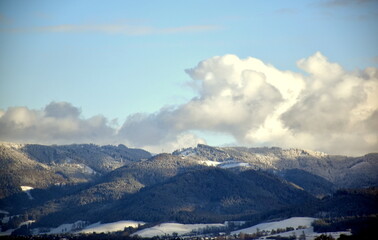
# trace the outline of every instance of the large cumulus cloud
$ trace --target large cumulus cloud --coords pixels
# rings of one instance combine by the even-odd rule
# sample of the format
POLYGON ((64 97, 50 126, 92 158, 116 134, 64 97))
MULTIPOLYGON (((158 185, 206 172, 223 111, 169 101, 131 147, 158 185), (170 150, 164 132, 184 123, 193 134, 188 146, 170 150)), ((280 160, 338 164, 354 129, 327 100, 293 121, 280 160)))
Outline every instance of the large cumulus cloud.
POLYGON ((309 74, 306 80, 308 85, 301 94, 296 104, 281 116, 282 121, 289 130, 293 137, 303 138, 306 147, 314 147, 328 152, 349 153, 358 153, 378 151, 378 69, 374 68, 368 68, 362 71, 348 72, 344 70, 341 66, 335 63, 329 63, 327 59, 319 53, 311 57, 298 61, 298 66, 309 74))
POLYGON ((201 130, 225 133, 234 137, 236 144, 251 146, 262 145, 270 146, 295 147, 319 150, 331 153, 355 154, 361 154, 378 150, 377 128, 378 94, 378 70, 374 68, 350 72, 345 70, 338 64, 329 62, 325 56, 318 52, 311 57, 297 61, 297 65, 305 74, 280 70, 255 58, 241 59, 233 55, 211 58, 201 62, 195 67, 186 71, 192 79, 191 85, 197 90, 199 96, 184 104, 171 108, 164 108, 160 112, 149 115, 133 115, 124 124, 119 133, 133 142, 161 145, 167 142, 175 142, 178 136, 194 130, 201 130))
POLYGON ((284 71, 255 58, 241 59, 233 55, 215 57, 202 61, 195 67, 186 71, 192 79, 190 85, 197 91, 197 96, 183 105, 165 107, 153 114, 136 114, 129 116, 119 129, 110 128, 105 118, 100 116, 81 120, 79 110, 67 103, 51 103, 42 111, 30 110, 26 108, 10 108, 0 116, 0 135, 2 139, 7 138, 41 141, 45 141, 58 139, 72 142, 83 141, 102 142, 111 140, 137 147, 144 147, 155 152, 171 150, 206 142, 194 134, 203 131, 232 136, 236 144, 251 146, 268 146, 295 147, 319 150, 327 152, 357 155, 378 150, 378 69, 374 68, 346 72, 339 64, 331 62, 319 52, 307 58, 299 60, 296 64, 303 72, 284 71))

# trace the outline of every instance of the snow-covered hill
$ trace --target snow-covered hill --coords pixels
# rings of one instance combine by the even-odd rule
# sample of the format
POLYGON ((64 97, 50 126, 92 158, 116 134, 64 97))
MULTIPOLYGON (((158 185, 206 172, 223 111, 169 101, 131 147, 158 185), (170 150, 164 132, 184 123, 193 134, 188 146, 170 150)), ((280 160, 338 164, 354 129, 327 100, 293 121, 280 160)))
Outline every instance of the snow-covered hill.
POLYGON ((358 157, 336 156, 310 150, 294 149, 282 149, 277 147, 267 148, 223 147, 213 147, 200 144, 197 147, 178 150, 173 152, 173 155, 181 156, 186 159, 190 159, 204 165, 221 167, 226 168, 247 168, 280 171, 290 169, 301 169, 324 178, 342 188, 350 188, 372 186, 377 185, 378 181, 378 153, 373 153, 358 157))
MULTIPOLYGON (((314 232, 313 227, 311 227, 312 222, 317 219, 309 217, 294 217, 283 220, 263 223, 261 223, 248 228, 238 230, 231 233, 231 235, 238 235, 242 233, 247 234, 253 234, 259 232, 266 232, 267 234, 260 239, 266 239, 270 236, 278 236, 287 237, 295 235, 296 236, 305 235, 307 240, 312 240, 324 233, 318 233, 314 232), (293 228, 295 230, 284 231, 279 233, 275 233, 278 231, 287 229, 293 228)), ((326 235, 332 235, 336 240, 341 234, 350 235, 350 232, 330 232, 326 235)))
POLYGON ((192 232, 193 230, 197 230, 204 229, 209 227, 213 227, 217 228, 227 226, 224 224, 190 224, 170 223, 164 223, 148 228, 136 232, 131 236, 139 236, 145 238, 149 238, 157 236, 168 236, 168 235, 172 236, 175 234, 179 235, 177 236, 188 234, 192 232))
POLYGON ((0 142, 0 199, 21 192, 21 186, 29 186, 35 188, 44 188, 55 185, 61 185, 86 182, 91 181, 100 176, 132 162, 139 161, 151 157, 151 154, 141 149, 131 149, 123 145, 113 146, 109 145, 105 146, 99 146, 91 144, 55 145, 48 146, 44 145, 7 143, 0 142))
POLYGON ((101 222, 98 222, 90 225, 84 228, 83 230, 79 231, 79 233, 94 233, 92 232, 101 233, 106 233, 119 231, 123 231, 124 229, 129 227, 136 228, 145 224, 145 222, 137 221, 125 220, 127 221, 119 221, 111 223, 101 224, 101 222))

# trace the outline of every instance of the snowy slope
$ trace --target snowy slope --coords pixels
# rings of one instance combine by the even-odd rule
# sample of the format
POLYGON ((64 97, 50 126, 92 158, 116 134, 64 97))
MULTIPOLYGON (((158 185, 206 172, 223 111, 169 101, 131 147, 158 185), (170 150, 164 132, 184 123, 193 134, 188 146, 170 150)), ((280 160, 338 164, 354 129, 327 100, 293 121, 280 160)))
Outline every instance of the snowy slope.
POLYGON ((217 166, 222 163, 220 162, 213 161, 207 160, 203 161, 199 161, 199 164, 206 166, 217 166))
POLYGON ((144 229, 136 232, 131 236, 135 236, 137 235, 141 237, 146 237, 146 238, 150 237, 159 236, 172 235, 173 233, 177 233, 178 235, 182 235, 190 233, 191 231, 203 228, 210 227, 223 227, 226 225, 222 224, 190 224, 168 223, 163 223, 150 228, 144 229))
POLYGON ((11 235, 14 230, 15 232, 15 229, 8 229, 7 231, 1 232, 0 231, 0 236, 7 236, 11 235))
POLYGON ((224 169, 230 168, 243 167, 248 167, 251 165, 248 163, 240 162, 232 161, 234 162, 230 162, 224 163, 220 165, 219 166, 224 169))
POLYGON ((247 228, 238 230, 231 233, 232 234, 237 234, 241 233, 241 232, 250 234, 258 232, 257 231, 258 228, 259 230, 260 231, 270 231, 274 229, 290 227, 292 227, 296 228, 300 226, 306 226, 309 228, 311 227, 311 223, 315 220, 317 220, 315 218, 305 217, 294 217, 292 218, 286 219, 281 221, 277 221, 273 222, 263 223, 247 228))
POLYGON ((99 222, 88 226, 83 229, 80 233, 94 233, 92 232, 100 233, 104 232, 105 233, 112 232, 121 231, 125 230, 123 229, 128 227, 137 228, 138 228, 139 225, 143 225, 146 223, 142 222, 134 221, 127 220, 129 221, 121 221, 110 223, 102 224, 99 222))
POLYGON ((85 223, 84 221, 77 221, 77 222, 70 224, 63 224, 56 228, 51 229, 47 234, 59 234, 72 232, 76 230, 77 229, 79 229, 86 224, 85 223))
POLYGON ((0 210, 0 214, 3 214, 8 215, 10 213, 8 211, 0 210))
MULTIPOLYGON (((313 240, 318 236, 322 234, 322 233, 317 233, 313 231, 313 227, 311 227, 311 223, 317 219, 308 217, 292 217, 294 218, 284 219, 286 220, 264 223, 263 223, 247 228, 235 231, 231 233, 232 235, 236 234, 237 235, 241 233, 245 233, 250 234, 256 233, 258 231, 268 231, 280 229, 284 229, 288 227, 292 227, 297 230, 290 231, 277 234, 267 235, 270 236, 277 236, 288 237, 294 235, 298 237, 302 234, 305 234, 307 240, 313 240), (301 229, 297 229, 300 226, 307 228, 301 229)), ((332 235, 336 239, 342 234, 349 235, 352 233, 348 232, 331 232, 329 233, 323 233, 328 235, 332 235)), ((260 238, 265 240, 267 236, 260 238)))
POLYGON ((305 234, 306 238, 306 240, 313 240, 317 237, 323 234, 326 235, 331 235, 334 239, 338 239, 339 238, 341 234, 348 235, 352 235, 350 234, 352 233, 343 231, 339 232, 335 232, 319 233, 314 232, 312 227, 311 227, 307 229, 302 229, 291 231, 273 235, 271 236, 276 236, 287 237, 292 236, 294 235, 298 237, 302 234, 305 234))
POLYGON ((206 166, 212 166, 217 167, 215 166, 225 169, 229 168, 244 167, 249 167, 251 166, 249 163, 236 161, 227 161, 221 162, 206 160, 202 160, 204 161, 198 161, 199 164, 206 166))

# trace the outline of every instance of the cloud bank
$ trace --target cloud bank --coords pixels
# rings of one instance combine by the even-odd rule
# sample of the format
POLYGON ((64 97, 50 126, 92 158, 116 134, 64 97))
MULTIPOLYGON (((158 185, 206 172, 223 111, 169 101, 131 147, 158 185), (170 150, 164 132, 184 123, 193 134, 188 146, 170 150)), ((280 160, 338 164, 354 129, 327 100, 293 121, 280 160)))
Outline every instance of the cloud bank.
POLYGON ((166 107, 153 114, 136 114, 129 116, 119 129, 111 128, 104 117, 98 116, 87 119, 80 118, 80 110, 68 103, 50 103, 44 110, 36 111, 24 107, 10 108, 0 114, 0 139, 10 141, 59 142, 125 143, 130 146, 146 148, 153 152, 168 151, 205 142, 193 133, 200 131, 228 134, 235 139, 235 144, 249 146, 278 146, 286 148, 293 147, 320 150, 328 153, 357 155, 378 151, 378 69, 372 68, 350 72, 345 70, 339 64, 330 62, 318 51, 312 56, 298 61, 297 65, 303 73, 280 70, 255 58, 241 59, 234 55, 215 57, 200 62, 196 67, 186 70, 192 80, 189 84, 197 91, 197 97, 180 106, 166 107))
POLYGON ((63 102, 52 102, 46 106, 43 110, 32 110, 25 107, 16 107, 8 108, 7 111, 0 111, 0 140, 4 141, 48 144, 79 143, 98 143, 103 144, 110 140, 115 134, 115 130, 109 126, 106 118, 100 115, 85 119, 80 118, 80 110, 69 103, 63 102))

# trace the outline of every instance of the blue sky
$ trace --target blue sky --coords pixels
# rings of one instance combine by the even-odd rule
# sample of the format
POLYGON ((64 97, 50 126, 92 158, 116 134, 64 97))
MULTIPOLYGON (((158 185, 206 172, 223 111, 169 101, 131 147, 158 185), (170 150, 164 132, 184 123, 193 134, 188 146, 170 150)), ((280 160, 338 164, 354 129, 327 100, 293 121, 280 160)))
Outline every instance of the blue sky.
MULTIPOLYGON (((291 71, 308 75, 303 69, 298 68, 297 61, 311 56, 319 51, 331 62, 336 62, 348 71, 378 66, 378 1, 373 0, 263 1, 77 1, 10 1, 2 0, 0 4, 0 107, 5 113, 8 108, 24 106, 30 110, 42 111, 50 102, 66 102, 81 110, 80 118, 87 119, 99 114, 105 117, 108 125, 121 127, 127 118, 138 113, 157 115, 163 107, 184 105, 196 97, 201 98, 201 93, 190 87, 192 79, 184 70, 196 67, 200 61, 231 53, 242 59, 254 57, 283 71, 291 71), (117 118, 117 124, 111 121, 117 118)), ((195 126, 185 129, 204 138, 208 137, 207 143, 222 144, 223 135, 231 135, 227 132, 195 126)))

